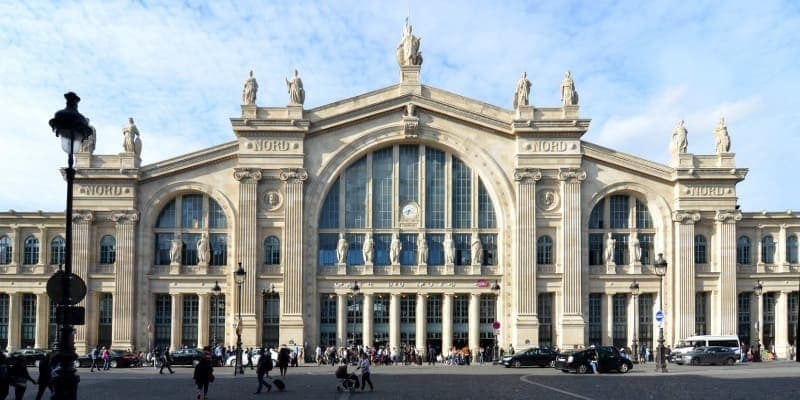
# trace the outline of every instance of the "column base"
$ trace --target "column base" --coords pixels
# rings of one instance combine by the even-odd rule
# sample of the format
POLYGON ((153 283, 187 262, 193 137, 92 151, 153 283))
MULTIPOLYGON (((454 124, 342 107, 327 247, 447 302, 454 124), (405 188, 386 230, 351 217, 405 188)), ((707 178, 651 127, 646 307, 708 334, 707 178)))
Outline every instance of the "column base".
POLYGON ((585 341, 584 334, 585 322, 581 315, 565 315, 562 317, 561 328, 562 335, 559 339, 559 348, 572 349, 576 348, 580 345, 584 345, 585 341))
POLYGON ((510 344, 519 349, 530 346, 539 346, 538 338, 539 334, 538 329, 539 329, 538 316, 521 316, 517 318, 516 327, 516 334, 512 343, 505 343, 505 348, 510 344))
MULTIPOLYGON (((136 347, 132 341, 112 341, 111 348, 124 350, 129 349, 132 351, 136 351, 136 347)), ((202 347, 202 344, 198 344, 199 347, 202 347)))
POLYGON ((291 342, 299 346, 304 346, 304 324, 301 316, 289 315, 281 315, 281 322, 279 336, 280 344, 290 345, 291 342))

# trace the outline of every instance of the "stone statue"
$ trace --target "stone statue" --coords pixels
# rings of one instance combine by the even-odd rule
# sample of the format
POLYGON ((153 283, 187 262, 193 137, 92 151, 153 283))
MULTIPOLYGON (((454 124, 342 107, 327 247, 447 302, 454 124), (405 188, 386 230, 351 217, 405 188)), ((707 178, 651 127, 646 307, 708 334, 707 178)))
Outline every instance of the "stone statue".
POLYGON ((455 254, 455 247, 450 233, 446 233, 443 243, 445 262, 445 264, 454 264, 455 254))
POLYGON ((373 257, 374 241, 372 238, 371 234, 366 234, 366 236, 362 247, 362 251, 365 263, 369 264, 373 263, 373 257))
POLYGON ((294 75, 291 79, 285 78, 290 99, 290 105, 303 105, 305 98, 305 94, 302 81, 298 75, 298 71, 296 68, 294 71, 294 75))
POLYGON ((420 233, 418 237, 417 243, 417 247, 418 265, 422 265, 427 263, 428 253, 428 246, 425 237, 424 233, 420 233))
POLYGON ((729 137, 724 117, 721 117, 719 122, 717 126, 714 131, 716 152, 718 154, 725 153, 729 152, 730 148, 730 137, 729 137))
POLYGON ((180 237, 176 237, 171 241, 170 254, 171 265, 181 265, 181 256, 183 243, 180 237))
POLYGON ((399 263, 399 259, 400 253, 402 249, 402 244, 399 239, 398 233, 393 233, 390 245, 390 262, 394 265, 399 263))
POLYGON ((344 233, 340 233, 337 245, 337 260, 339 264, 345 264, 347 261, 348 246, 349 246, 348 242, 345 238, 344 233))
POLYGON ((529 98, 531 86, 531 82, 527 78, 526 72, 523 72, 521 77, 516 86, 513 103, 514 109, 517 109, 521 106, 525 106, 529 105, 529 98))
POLYGON ((245 82, 244 87, 242 93, 242 105, 255 105, 256 97, 257 96, 258 84, 256 80, 253 75, 253 70, 250 70, 249 77, 245 82))
POLYGON ((677 156, 679 154, 686 154, 688 145, 687 134, 688 133, 683 120, 681 120, 673 133, 672 138, 672 142, 670 148, 670 150, 673 156, 677 156))
POLYGON ((632 261, 635 263, 641 262, 641 248, 640 243, 636 234, 632 232, 631 239, 629 243, 629 253, 633 259, 632 261))
POLYGON ((605 260, 607 264, 614 264, 614 252, 616 240, 612 238, 612 233, 609 232, 607 235, 605 250, 605 260))
POLYGON ((578 104, 578 94, 575 90, 574 83, 570 71, 566 71, 565 76, 561 83, 561 94, 562 106, 573 106, 578 104))
POLYGON ((420 38, 412 34, 412 27, 408 22, 408 18, 406 18, 406 22, 402 39, 397 48, 397 53, 396 55, 399 66, 418 66, 422 64, 423 60, 419 50, 420 44, 420 38))
POLYGON ((471 251, 471 259, 472 265, 481 265, 483 257, 483 252, 482 245, 479 238, 478 234, 472 234, 471 251))
MULTIPOLYGON (((90 135, 85 138, 81 143, 80 148, 80 152, 93 154, 96 144, 96 130, 94 126, 90 125, 89 124, 91 131, 90 135)), ((89 121, 87 118, 87 123, 89 121)))
POLYGON ((197 243, 198 260, 200 265, 208 265, 210 258, 210 247, 208 238, 206 234, 202 234, 200 238, 197 243))
POLYGON ((124 138, 123 145, 123 150, 126 152, 135 152, 136 148, 135 141, 136 143, 136 138, 139 134, 138 128, 136 126, 132 117, 129 116, 128 125, 123 128, 123 134, 124 138))

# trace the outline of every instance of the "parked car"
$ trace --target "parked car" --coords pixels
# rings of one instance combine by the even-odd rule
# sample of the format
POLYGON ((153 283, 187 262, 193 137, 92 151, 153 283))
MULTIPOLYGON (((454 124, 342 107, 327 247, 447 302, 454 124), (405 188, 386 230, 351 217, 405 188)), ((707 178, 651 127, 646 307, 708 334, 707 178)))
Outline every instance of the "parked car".
POLYGON ((533 347, 518 352, 511 356, 504 357, 500 360, 500 364, 509 367, 519 368, 525 366, 553 367, 557 354, 550 349, 533 347))
POLYGON ((591 359, 596 351, 598 363, 597 367, 599 372, 619 371, 621 373, 626 373, 633 368, 633 364, 631 360, 621 355, 617 349, 611 346, 600 346, 568 353, 562 353, 557 356, 555 363, 554 368, 567 372, 585 373, 592 372, 591 359))
POLYGON ((185 365, 196 366, 203 357, 203 351, 199 349, 188 348, 186 349, 179 349, 175 350, 170 353, 172 360, 172 365, 185 365))
POLYGON ((717 364, 734 365, 739 356, 728 347, 716 346, 709 346, 707 347, 699 347, 685 353, 680 353, 675 356, 674 361, 675 363, 680 365, 687 364, 694 365, 709 364, 713 365, 717 364))
MULTIPOLYGON (((109 364, 110 368, 115 368, 134 367, 139 365, 139 358, 133 353, 122 350, 111 349, 109 350, 110 360, 109 364)), ((81 367, 91 367, 92 362, 90 353, 80 356, 74 363, 76 368, 81 367)), ((103 359, 98 359, 97 362, 101 368, 103 364, 103 359)))
MULTIPOLYGON (((256 348, 252 352, 252 362, 254 368, 256 366, 261 356, 260 352, 256 348)), ((235 353, 233 355, 229 356, 226 360, 224 364, 226 366, 236 366, 236 358, 235 353)), ((244 348, 242 351, 242 359, 243 365, 247 366, 247 352, 244 348)))
POLYGON ((10 358, 21 357, 24 359, 27 366, 32 366, 39 367, 39 361, 48 356, 49 352, 48 350, 40 349, 19 349, 9 353, 8 356, 10 358))

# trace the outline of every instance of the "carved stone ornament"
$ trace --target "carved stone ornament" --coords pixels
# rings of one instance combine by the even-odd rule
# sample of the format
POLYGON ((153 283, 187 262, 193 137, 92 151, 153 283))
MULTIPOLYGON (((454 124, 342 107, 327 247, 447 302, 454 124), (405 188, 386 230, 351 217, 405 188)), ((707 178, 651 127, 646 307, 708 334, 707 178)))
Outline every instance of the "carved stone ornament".
POLYGON ((263 196, 264 206, 267 210, 272 211, 276 210, 280 208, 282 204, 282 196, 279 191, 273 190, 269 190, 264 192, 263 196))
POLYGON ((555 190, 551 189, 544 189, 537 192, 537 205, 541 210, 546 211, 550 211, 556 208, 559 204, 559 198, 558 194, 555 190))
POLYGON ((92 212, 90 211, 77 211, 73 213, 73 223, 90 223, 94 220, 94 216, 92 212))
POLYGON ((117 211, 112 213, 109 219, 119 224, 127 222, 137 222, 139 219, 139 215, 138 211, 131 210, 127 211, 117 211))
POLYGON ((280 174, 280 178, 282 181, 295 180, 304 181, 308 179, 308 175, 307 171, 303 168, 289 168, 287 169, 282 169, 280 174))
POLYGON ((701 214, 696 211, 676 210, 678 211, 673 211, 672 216, 672 221, 687 224, 693 224, 701 220, 701 214))
POLYGON ((416 115, 415 105, 412 103, 408 103, 405 108, 405 113, 402 118, 404 125, 404 135, 407 137, 416 137, 419 123, 419 119, 416 115))
POLYGON ((259 181, 262 177, 262 173, 260 169, 237 168, 234 173, 234 177, 237 181, 250 180, 259 181))
POLYGON ((586 171, 581 169, 561 169, 558 174, 558 179, 563 181, 567 181, 569 183, 576 183, 582 181, 586 179, 587 175, 586 171))
POLYGON ((742 213, 737 210, 718 210, 715 216, 715 220, 722 223, 734 223, 742 219, 742 213))
POLYGON ((517 168, 514 172, 514 179, 523 183, 534 183, 542 178, 541 170, 534 168, 517 168))

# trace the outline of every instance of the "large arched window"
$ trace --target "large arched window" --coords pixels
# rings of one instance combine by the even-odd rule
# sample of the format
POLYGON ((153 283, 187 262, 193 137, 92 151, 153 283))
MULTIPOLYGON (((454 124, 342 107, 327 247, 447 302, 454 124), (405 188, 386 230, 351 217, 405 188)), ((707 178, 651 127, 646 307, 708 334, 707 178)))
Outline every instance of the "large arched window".
POLYGON ((549 265, 553 264, 553 241, 550 236, 544 235, 537 238, 537 264, 542 265, 549 265))
POLYGON ((264 245, 265 265, 279 265, 281 261, 280 258, 280 240, 275 236, 268 236, 264 241, 264 245))
POLYGON ((751 242, 748 236, 740 236, 737 241, 737 264, 747 265, 751 263, 751 242))
POLYGON ((769 264, 774 264, 775 258, 775 244, 774 240, 772 236, 769 235, 762 238, 762 242, 761 259, 762 263, 769 264))
POLYGON ((54 238, 51 242, 51 253, 50 251, 51 260, 50 265, 60 265, 64 263, 65 251, 66 250, 65 239, 60 236, 54 238))
POLYGON ((101 238, 100 244, 100 251, 99 264, 113 264, 116 259, 116 242, 114 237, 110 235, 106 235, 101 238))
POLYGON ((391 264, 390 250, 393 234, 397 234, 402 247, 398 257, 398 264, 405 266, 418 265, 421 261, 431 266, 441 266, 446 262, 444 245, 448 236, 454 245, 454 265, 469 265, 471 261, 471 237, 477 231, 481 244, 483 265, 498 265, 497 221, 495 207, 484 182, 466 163, 450 153, 424 146, 403 144, 380 149, 368 154, 349 165, 335 181, 324 199, 319 218, 318 265, 333 265, 338 263, 337 248, 340 233, 344 233, 348 244, 347 265, 365 265, 363 244, 369 234, 373 241, 373 263, 377 268, 391 264), (425 260, 420 260, 421 239, 428 251, 425 260))
POLYGON ((203 255, 198 254, 198 242, 204 234, 208 236, 209 248, 209 265, 227 265, 228 232, 227 221, 224 211, 216 201, 203 193, 185 193, 177 196, 165 205, 158 216, 154 230, 155 236, 154 265, 168 265, 172 263, 170 252, 173 240, 177 238, 181 241, 181 251, 177 263, 184 265, 197 265, 203 255))
POLYGON ((39 241, 35 236, 30 236, 25 239, 24 244, 24 256, 23 265, 33 265, 38 264, 39 258, 39 241))
POLYGON ((798 239, 796 235, 792 235, 786 238, 786 262, 793 264, 798 264, 798 239))
POLYGON ((11 263, 13 246, 11 241, 8 236, 2 236, 0 239, 0 265, 6 265, 11 263))
POLYGON ((694 260, 695 264, 705 264, 708 262, 707 251, 707 241, 705 236, 701 235, 695 235, 694 240, 694 260))
POLYGON ((631 254, 630 246, 634 238, 639 241, 641 264, 650 265, 653 260, 653 244, 655 232, 652 218, 645 202, 632 194, 613 194, 601 199, 597 202, 589 216, 588 256, 590 265, 604 265, 608 255, 617 265, 625 265, 634 260, 636 254, 631 254), (613 254, 607 255, 606 251, 613 250, 606 247, 606 240, 609 233, 614 241, 613 254))

